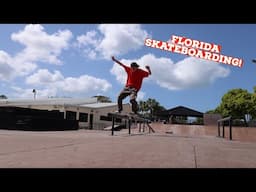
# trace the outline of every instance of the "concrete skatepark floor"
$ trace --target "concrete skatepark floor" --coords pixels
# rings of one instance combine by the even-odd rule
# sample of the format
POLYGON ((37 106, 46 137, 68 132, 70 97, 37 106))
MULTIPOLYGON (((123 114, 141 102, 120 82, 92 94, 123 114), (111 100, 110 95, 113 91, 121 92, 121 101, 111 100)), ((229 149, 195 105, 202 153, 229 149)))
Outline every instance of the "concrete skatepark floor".
POLYGON ((115 131, 113 136, 111 136, 111 131, 86 130, 82 129, 74 131, 46 131, 36 132, 30 131, 0 130, 0 168, 256 168, 256 128, 234 128, 233 135, 234 140, 231 141, 227 138, 217 137, 217 126, 208 127, 206 126, 182 125, 175 125, 156 123, 151 123, 156 133, 141 132, 136 128, 131 128, 131 135, 128 134, 128 130, 115 131))

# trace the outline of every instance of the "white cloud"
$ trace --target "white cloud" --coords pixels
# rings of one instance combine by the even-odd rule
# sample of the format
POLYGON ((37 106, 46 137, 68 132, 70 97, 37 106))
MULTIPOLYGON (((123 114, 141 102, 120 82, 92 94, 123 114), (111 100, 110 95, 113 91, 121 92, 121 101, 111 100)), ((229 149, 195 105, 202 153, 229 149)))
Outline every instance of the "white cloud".
MULTIPOLYGON (((112 86, 107 80, 94 77, 93 76, 83 75, 79 77, 66 77, 66 78, 58 71, 54 71, 54 73, 49 72, 47 69, 41 69, 37 71, 37 72, 26 78, 26 83, 35 87, 38 86, 43 86, 48 90, 54 90, 55 93, 67 93, 67 94, 71 93, 73 94, 78 93, 94 95, 97 94, 108 91, 112 86)), ((45 93, 49 92, 51 93, 54 91, 45 91, 45 93)), ((47 95, 50 96, 56 96, 54 95, 47 95)))
MULTIPOLYGON (((185 58, 185 59, 175 63, 169 58, 163 58, 165 57, 157 58, 151 54, 147 54, 139 59, 131 60, 121 60, 121 62, 129 66, 131 62, 137 62, 141 66, 140 68, 145 70, 145 66, 147 65, 151 66, 152 74, 150 77, 145 79, 145 81, 151 80, 157 84, 161 87, 166 88, 170 90, 178 90, 206 86, 212 83, 217 79, 224 78, 228 76, 231 71, 220 64, 214 62, 205 60, 192 57, 185 58)), ((125 85, 127 75, 123 68, 117 64, 114 64, 111 70, 111 73, 116 76, 116 80, 121 83, 125 85)))
POLYGON ((80 46, 86 46, 91 45, 95 47, 97 46, 100 41, 101 40, 97 39, 96 34, 97 36, 97 32, 94 30, 92 31, 87 32, 85 35, 82 35, 77 37, 78 45, 78 46, 82 47, 80 46))
POLYGON ((63 90, 69 92, 84 92, 88 93, 96 91, 99 91, 104 92, 108 90, 112 87, 110 83, 107 80, 101 79, 86 75, 83 75, 77 78, 71 77, 66 78, 64 81, 63 81, 56 83, 56 86, 61 88, 63 90))
POLYGON ((59 31, 51 35, 47 34, 44 30, 44 27, 40 25, 26 25, 24 29, 18 32, 11 35, 11 39, 16 42, 23 44, 25 48, 13 56, 10 55, 4 51, 0 50, 0 79, 8 81, 15 77, 28 75, 37 69, 37 62, 47 62, 53 64, 60 64, 62 63, 58 58, 62 51, 63 50, 68 48, 68 43, 72 36, 72 34, 69 30, 59 31))
POLYGON ((14 73, 12 72, 15 70, 11 65, 11 58, 8 54, 8 53, 5 52, 0 50, 0 80, 8 80, 12 78, 10 77, 12 77, 14 73))
POLYGON ((175 69, 173 75, 175 76, 177 85, 176 87, 172 82, 167 83, 167 87, 169 85, 173 87, 174 89, 199 87, 206 86, 212 83, 217 79, 220 78, 224 78, 228 76, 230 72, 230 70, 221 65, 223 64, 218 64, 217 62, 209 61, 192 57, 189 57, 175 64, 175 69))
POLYGON ((137 99, 138 101, 143 100, 144 100, 144 98, 146 94, 145 92, 141 91, 139 91, 137 95, 137 99))
POLYGON ((25 26, 24 30, 17 32, 19 33, 14 33, 11 35, 11 39, 24 45, 25 45, 25 49, 23 51, 16 55, 17 59, 26 60, 24 61, 33 62, 39 61, 46 62, 53 64, 61 64, 61 61, 57 58, 60 54, 63 49, 67 49, 68 47, 68 41, 72 38, 72 34, 69 30, 59 31, 58 32, 51 35, 47 34, 44 30, 43 26, 38 24, 34 25, 30 24, 25 26))
POLYGON ((84 48, 86 56, 92 59, 99 57, 100 58, 102 57, 109 60, 112 55, 118 56, 116 55, 122 55, 130 51, 140 49, 144 44, 145 37, 149 37, 149 35, 146 31, 141 28, 141 25, 137 24, 102 24, 98 26, 98 32, 94 31, 90 31, 83 35, 77 37, 79 47, 84 48))
POLYGON ((35 70, 36 68, 37 70, 37 64, 34 62, 26 61, 16 57, 12 59, 12 63, 10 64, 15 70, 14 69, 15 75, 14 73, 15 77, 18 76, 24 76, 29 74, 35 70))
POLYGON ((47 69, 41 69, 37 71, 37 72, 30 76, 26 78, 26 82, 27 84, 36 85, 45 84, 54 83, 58 81, 64 80, 64 78, 60 72, 58 71, 54 71, 54 74, 50 73, 47 69))
POLYGON ((3 80, 7 81, 17 76, 22 76, 27 74, 31 72, 37 68, 37 65, 34 63, 28 61, 22 60, 19 59, 15 57, 11 57, 8 53, 5 52, 0 50, 0 79, 3 80))

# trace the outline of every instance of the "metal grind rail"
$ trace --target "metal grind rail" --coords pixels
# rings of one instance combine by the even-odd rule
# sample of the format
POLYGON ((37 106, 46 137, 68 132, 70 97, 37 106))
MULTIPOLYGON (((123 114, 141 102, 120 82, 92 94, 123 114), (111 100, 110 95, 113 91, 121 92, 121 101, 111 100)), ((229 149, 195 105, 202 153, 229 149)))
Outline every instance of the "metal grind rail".
POLYGON ((145 130, 145 125, 149 128, 149 132, 150 134, 152 130, 153 134, 155 132, 153 128, 149 125, 149 120, 142 117, 141 117, 134 115, 126 114, 112 113, 108 113, 108 116, 112 118, 112 130, 111 128, 112 133, 110 134, 114 135, 114 131, 116 119, 124 119, 125 121, 126 129, 128 125, 128 133, 131 134, 131 126, 132 122, 139 123, 139 131, 141 131, 141 126, 143 123, 143 133, 145 130))
POLYGON ((230 116, 222 119, 220 119, 217 121, 218 125, 218 135, 220 138, 220 127, 222 123, 222 137, 225 138, 225 122, 228 122, 229 130, 229 139, 232 140, 232 116, 230 116))

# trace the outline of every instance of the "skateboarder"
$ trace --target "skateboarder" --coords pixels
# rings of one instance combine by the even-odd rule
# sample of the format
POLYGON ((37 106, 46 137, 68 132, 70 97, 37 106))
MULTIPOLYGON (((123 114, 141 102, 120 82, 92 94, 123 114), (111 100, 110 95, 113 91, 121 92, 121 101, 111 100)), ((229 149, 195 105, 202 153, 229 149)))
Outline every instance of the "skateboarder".
POLYGON ((132 106, 132 112, 135 114, 137 114, 138 110, 138 105, 136 100, 138 91, 140 90, 142 84, 143 78, 148 77, 150 74, 151 76, 151 70, 149 66, 146 66, 147 71, 145 71, 141 69, 139 69, 139 65, 135 62, 130 63, 130 67, 125 65, 116 59, 114 58, 116 57, 112 56, 112 60, 119 64, 119 65, 123 67, 127 74, 127 79, 126 84, 122 91, 120 93, 118 97, 118 110, 117 112, 121 113, 122 109, 123 111, 122 100, 125 99, 129 94, 130 98, 130 102, 132 106))

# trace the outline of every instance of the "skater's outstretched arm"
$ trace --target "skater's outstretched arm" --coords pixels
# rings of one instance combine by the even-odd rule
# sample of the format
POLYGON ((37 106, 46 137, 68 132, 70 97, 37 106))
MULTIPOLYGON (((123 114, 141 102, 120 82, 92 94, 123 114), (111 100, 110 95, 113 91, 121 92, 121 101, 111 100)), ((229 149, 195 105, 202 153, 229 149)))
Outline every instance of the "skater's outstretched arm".
POLYGON ((147 64, 147 66, 145 66, 148 71, 149 75, 153 74, 152 73, 150 68, 147 64))
POLYGON ((120 65, 124 67, 125 67, 125 65, 119 61, 113 56, 112 55, 112 60, 119 64, 120 65))

